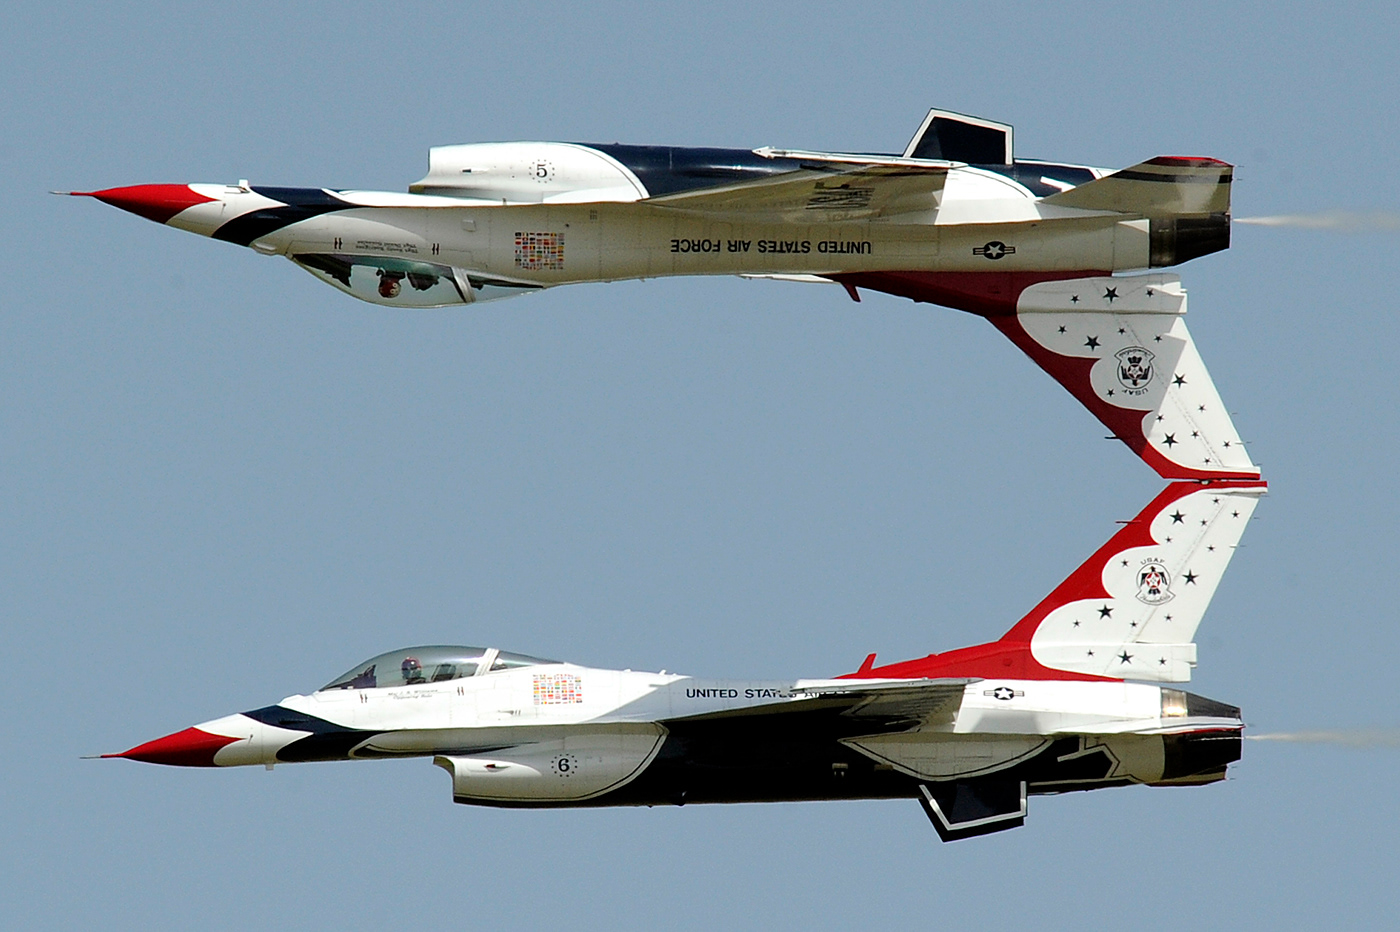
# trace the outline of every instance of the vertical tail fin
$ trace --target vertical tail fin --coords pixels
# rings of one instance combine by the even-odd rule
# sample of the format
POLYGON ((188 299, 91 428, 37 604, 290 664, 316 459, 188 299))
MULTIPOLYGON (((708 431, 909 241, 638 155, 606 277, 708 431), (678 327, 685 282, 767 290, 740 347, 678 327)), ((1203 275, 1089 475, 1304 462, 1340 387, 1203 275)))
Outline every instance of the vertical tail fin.
POLYGON ((1167 479, 1258 478, 1259 470, 1251 461, 1185 325, 1186 295, 1177 277, 1161 273, 1136 276, 1071 279, 1034 284, 1021 292, 1015 316, 990 316, 991 322, 1092 412, 1109 430, 1167 479))
POLYGON ((1187 682, 1196 663, 1194 636, 1266 485, 1175 482, 1007 633, 1002 642, 1028 643, 1035 661, 1050 669, 1110 677, 1169 682, 1187 682))
POLYGON ((881 667, 866 663, 854 677, 925 677, 970 676, 1030 679, 1129 679, 1168 682, 1187 682, 1196 663, 1194 635, 1258 501, 1267 488, 1263 482, 1173 482, 998 641, 881 667))

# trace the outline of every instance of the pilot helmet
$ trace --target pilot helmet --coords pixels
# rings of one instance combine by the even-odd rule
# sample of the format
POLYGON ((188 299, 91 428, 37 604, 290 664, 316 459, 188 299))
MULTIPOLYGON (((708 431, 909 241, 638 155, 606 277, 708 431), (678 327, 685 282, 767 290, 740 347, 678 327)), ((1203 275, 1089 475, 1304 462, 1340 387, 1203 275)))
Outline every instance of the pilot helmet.
POLYGON ((401 671, 403 680, 410 683, 423 680, 422 666, 419 660, 415 657, 409 656, 404 659, 401 664, 401 671))

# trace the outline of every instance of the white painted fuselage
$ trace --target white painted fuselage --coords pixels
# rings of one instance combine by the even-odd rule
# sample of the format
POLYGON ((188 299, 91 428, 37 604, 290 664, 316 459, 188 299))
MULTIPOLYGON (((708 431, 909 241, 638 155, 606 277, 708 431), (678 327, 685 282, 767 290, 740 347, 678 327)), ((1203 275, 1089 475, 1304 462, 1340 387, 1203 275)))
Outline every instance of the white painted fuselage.
MULTIPOLYGON (((725 721, 748 728, 760 723, 777 735, 802 715, 835 708, 839 726, 828 735, 831 753, 850 748, 871 762, 918 781, 982 776, 1029 761, 1058 739, 1077 738, 1075 753, 1104 749, 1114 766, 1094 782, 1168 782, 1163 736, 1241 728, 1238 716, 1189 714, 1180 692, 1146 684, 1033 680, 853 680, 739 681, 545 664, 439 682, 383 688, 325 690, 288 697, 273 707, 199 724, 199 731, 234 739, 213 753, 214 766, 271 765, 282 761, 431 756, 454 775, 454 795, 459 801, 574 804, 617 792, 644 772, 675 728, 683 732, 699 721, 723 732, 725 721), (845 700, 857 693, 863 702, 890 689, 907 694, 922 683, 951 695, 935 713, 898 705, 864 714, 845 700)), ((1047 771, 1046 784, 1063 784, 1047 771)))

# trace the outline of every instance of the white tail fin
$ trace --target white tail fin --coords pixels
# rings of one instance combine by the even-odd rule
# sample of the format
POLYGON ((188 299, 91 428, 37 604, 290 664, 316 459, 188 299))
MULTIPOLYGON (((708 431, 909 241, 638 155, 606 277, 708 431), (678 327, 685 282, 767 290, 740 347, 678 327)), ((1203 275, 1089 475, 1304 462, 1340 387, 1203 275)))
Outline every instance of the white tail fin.
POLYGON ((1021 293, 1015 317, 991 317, 991 321, 1058 381, 1165 479, 1256 478, 1260 472, 1250 459, 1185 326, 1186 295, 1177 278, 1166 273, 1134 276, 1072 279, 1031 285, 1021 293))
POLYGON ((1168 682, 1187 682, 1197 658, 1193 637, 1259 499, 1267 487, 1261 481, 1211 480, 1174 482, 997 641, 877 667, 871 654, 851 678, 978 677, 1046 680, 1129 679, 1168 682))
POLYGON ((1033 659, 1046 668, 1090 675, 1170 682, 1186 682, 1196 661, 1194 634, 1264 489, 1264 484, 1174 482, 1009 632, 1003 641, 1029 638, 1033 659))

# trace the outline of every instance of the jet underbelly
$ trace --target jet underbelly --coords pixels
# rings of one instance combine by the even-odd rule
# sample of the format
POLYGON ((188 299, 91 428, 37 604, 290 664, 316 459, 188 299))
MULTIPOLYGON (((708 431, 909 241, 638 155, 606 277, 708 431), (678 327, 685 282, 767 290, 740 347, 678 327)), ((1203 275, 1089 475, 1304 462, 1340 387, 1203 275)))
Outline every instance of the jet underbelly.
POLYGON ((842 743, 879 762, 887 764, 908 775, 929 780, 944 780, 985 774, 1008 768, 1035 755, 1050 743, 1051 738, 1037 735, 1000 735, 974 736, 914 731, 842 739, 842 743))

